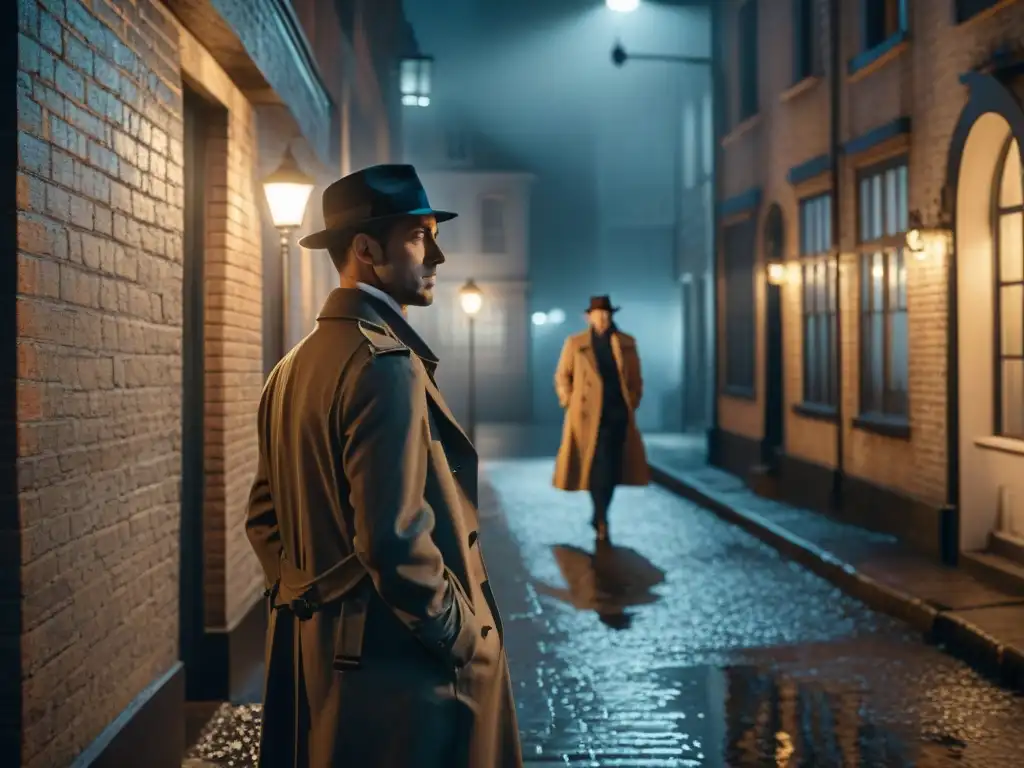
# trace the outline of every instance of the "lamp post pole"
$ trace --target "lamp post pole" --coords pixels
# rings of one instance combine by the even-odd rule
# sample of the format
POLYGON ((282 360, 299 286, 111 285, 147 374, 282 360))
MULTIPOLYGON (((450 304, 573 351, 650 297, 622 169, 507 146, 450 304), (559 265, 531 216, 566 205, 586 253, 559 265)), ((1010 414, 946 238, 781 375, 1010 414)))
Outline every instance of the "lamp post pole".
POLYGON ((476 421, 476 388, 475 375, 476 371, 475 358, 475 318, 472 314, 468 316, 468 400, 467 404, 468 416, 468 433, 471 441, 475 443, 476 421))
POLYGON ((468 428, 467 433, 471 441, 475 442, 476 424, 476 383, 475 346, 475 315, 482 309, 483 294, 472 279, 468 279, 459 292, 460 305, 468 320, 468 371, 467 414, 468 428))
POLYGON ((290 278, 289 274, 290 256, 290 240, 292 231, 290 227, 279 227, 281 264, 281 299, 282 303, 281 322, 281 358, 288 352, 290 305, 290 278))

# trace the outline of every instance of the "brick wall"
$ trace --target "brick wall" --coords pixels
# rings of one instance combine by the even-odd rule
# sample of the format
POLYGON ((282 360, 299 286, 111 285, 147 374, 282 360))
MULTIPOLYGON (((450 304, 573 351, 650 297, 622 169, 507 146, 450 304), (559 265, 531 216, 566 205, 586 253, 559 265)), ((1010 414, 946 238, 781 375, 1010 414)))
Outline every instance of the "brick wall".
MULTIPOLYGON (((951 135, 967 97, 958 75, 987 60, 994 48, 1024 38, 1024 3, 1011 1, 959 27, 951 23, 951 3, 910 1, 910 41, 904 50, 883 65, 852 78, 846 76, 846 61, 860 51, 858 3, 843 3, 843 82, 841 139, 845 141, 901 116, 911 116, 913 132, 909 152, 909 210, 920 210, 926 224, 937 221, 951 135)), ((858 274, 856 264, 856 168, 863 159, 843 162, 840 193, 843 264, 843 360, 844 454, 847 473, 937 504, 944 503, 946 482, 946 382, 947 266, 944 262, 908 260, 908 295, 911 439, 907 441, 853 429, 850 421, 859 411, 858 274)), ((743 134, 728 138, 724 150, 723 184, 726 198, 756 184, 764 189, 762 212, 774 201, 782 207, 787 225, 787 256, 797 258, 798 200, 806 190, 794 189, 784 177, 788 168, 828 151, 828 78, 786 94, 792 83, 791 60, 776 42, 791 37, 790 4, 761 1, 760 117, 743 134)), ((787 453, 827 466, 835 463, 835 426, 794 414, 791 408, 802 396, 802 342, 800 284, 795 279, 783 287, 787 453)), ((755 437, 760 434, 761 409, 721 397, 722 428, 755 437)), ((758 344, 758 392, 763 391, 763 352, 758 344)), ((827 65, 827 25, 823 24, 821 41, 827 65)), ((809 183, 825 191, 829 185, 826 177, 809 183)), ((826 19, 827 1, 821 0, 821 19, 826 19)))
MULTIPOLYGON (((22 0, 19 4, 18 152, 18 467, 22 530, 22 766, 67 765, 146 685, 170 668, 178 657, 178 600, 183 206, 181 67, 193 63, 198 82, 217 81, 218 68, 180 37, 177 25, 153 2, 22 0)), ((207 274, 208 563, 224 563, 208 593, 211 603, 226 593, 209 623, 229 624, 258 590, 258 569, 245 548, 240 522, 253 462, 253 423, 260 382, 260 258, 253 208, 251 112, 236 91, 230 91, 222 183, 211 205, 207 274)))
POLYGON ((205 617, 208 629, 231 628, 245 615, 262 589, 262 573, 247 541, 242 523, 256 462, 256 415, 262 384, 262 271, 261 226, 258 203, 256 119, 253 107, 209 54, 186 30, 178 28, 182 70, 226 111, 226 123, 212 122, 207 140, 206 188, 205 307, 205 434, 206 494, 204 516, 205 617))

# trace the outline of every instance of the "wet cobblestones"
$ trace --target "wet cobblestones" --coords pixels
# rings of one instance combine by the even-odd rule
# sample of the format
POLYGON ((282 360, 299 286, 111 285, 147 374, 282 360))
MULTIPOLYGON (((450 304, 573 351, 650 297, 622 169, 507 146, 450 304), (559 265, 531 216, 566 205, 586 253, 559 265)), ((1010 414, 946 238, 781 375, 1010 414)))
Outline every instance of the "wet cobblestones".
MULTIPOLYGON (((612 546, 594 551, 586 494, 563 494, 550 488, 551 460, 491 461, 482 505, 482 542, 504 620, 526 758, 531 765, 646 766, 983 766, 993 768, 1016 766, 1024 749, 1024 700, 992 685, 959 662, 925 644, 903 625, 873 612, 743 532, 657 487, 620 490, 612 507, 612 546)), ((250 766, 258 708, 224 709, 217 729, 210 729, 190 756, 217 765, 250 766)))

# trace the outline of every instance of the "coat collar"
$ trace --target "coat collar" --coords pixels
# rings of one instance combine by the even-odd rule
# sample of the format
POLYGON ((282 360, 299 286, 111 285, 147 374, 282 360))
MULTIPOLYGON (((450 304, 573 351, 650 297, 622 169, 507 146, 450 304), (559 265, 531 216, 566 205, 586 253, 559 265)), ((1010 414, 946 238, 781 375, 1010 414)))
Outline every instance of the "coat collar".
POLYGON ((434 373, 439 361, 437 357, 404 317, 386 303, 367 292, 356 289, 336 288, 330 293, 317 317, 318 321, 336 319, 354 319, 382 327, 403 344, 408 347, 421 362, 427 374, 424 382, 430 399, 456 432, 475 455, 475 448, 446 403, 434 380, 434 373))

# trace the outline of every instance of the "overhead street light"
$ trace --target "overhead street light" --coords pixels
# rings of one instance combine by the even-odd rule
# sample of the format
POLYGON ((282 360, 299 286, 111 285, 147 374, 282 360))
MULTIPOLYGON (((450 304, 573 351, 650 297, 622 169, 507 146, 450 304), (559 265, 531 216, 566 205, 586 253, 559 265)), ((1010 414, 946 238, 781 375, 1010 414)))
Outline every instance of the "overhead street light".
POLYGON ((640 0, 606 0, 606 5, 610 10, 621 13, 628 13, 637 10, 640 4, 640 0))
POLYGON ((432 68, 433 58, 428 56, 417 56, 406 57, 401 60, 400 79, 400 88, 403 106, 426 107, 430 105, 432 68))

